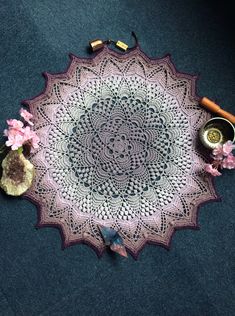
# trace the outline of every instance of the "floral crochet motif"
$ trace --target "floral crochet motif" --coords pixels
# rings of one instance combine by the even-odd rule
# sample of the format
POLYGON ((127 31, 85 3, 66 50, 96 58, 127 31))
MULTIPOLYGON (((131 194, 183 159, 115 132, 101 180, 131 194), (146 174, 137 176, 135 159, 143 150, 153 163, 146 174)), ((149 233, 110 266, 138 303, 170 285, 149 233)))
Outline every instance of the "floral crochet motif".
POLYGON ((35 118, 33 127, 40 139, 39 149, 32 153, 30 159, 34 165, 37 173, 33 186, 25 195, 40 205, 39 226, 50 225, 60 227, 63 233, 65 246, 78 242, 91 244, 100 254, 105 249, 98 225, 108 226, 118 230, 129 252, 135 256, 147 241, 168 246, 174 229, 184 226, 191 227, 196 226, 197 207, 203 202, 217 198, 210 178, 203 169, 205 161, 197 146, 197 131, 208 117, 207 113, 198 107, 198 99, 195 94, 195 77, 177 73, 168 56, 157 60, 151 60, 137 48, 126 54, 118 54, 106 47, 92 59, 82 59, 72 55, 70 66, 64 74, 52 75, 46 74, 47 80, 46 90, 39 96, 26 102, 35 118))

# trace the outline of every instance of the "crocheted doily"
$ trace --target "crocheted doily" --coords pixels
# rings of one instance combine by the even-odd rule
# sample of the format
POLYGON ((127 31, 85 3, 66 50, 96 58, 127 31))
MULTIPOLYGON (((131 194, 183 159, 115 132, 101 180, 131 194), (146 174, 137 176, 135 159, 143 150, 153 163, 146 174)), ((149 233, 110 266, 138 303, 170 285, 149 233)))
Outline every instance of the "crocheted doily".
POLYGON ((210 115, 198 106, 198 98, 195 93, 195 77, 177 72, 168 55, 161 59, 149 59, 138 47, 125 54, 119 54, 106 47, 92 59, 84 59, 71 55, 71 62, 67 71, 61 74, 46 74, 47 82, 45 91, 34 99, 26 101, 35 119, 35 129, 40 139, 40 148, 30 155, 30 159, 36 169, 36 175, 33 185, 25 196, 39 204, 39 226, 56 226, 61 228, 65 246, 81 242, 92 245, 100 255, 105 247, 97 225, 102 225, 114 228, 122 237, 127 250, 135 257, 146 242, 169 246, 171 237, 175 229, 181 227, 195 227, 197 223, 197 207, 203 202, 217 198, 211 179, 203 170, 204 159, 197 146, 197 131, 210 115))

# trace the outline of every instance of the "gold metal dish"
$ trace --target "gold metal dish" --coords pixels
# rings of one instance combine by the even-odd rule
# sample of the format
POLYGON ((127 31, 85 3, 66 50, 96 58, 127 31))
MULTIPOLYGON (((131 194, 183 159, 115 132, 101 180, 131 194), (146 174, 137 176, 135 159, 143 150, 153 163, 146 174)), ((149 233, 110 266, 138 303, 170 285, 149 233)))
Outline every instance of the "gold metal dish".
POLYGON ((215 149, 218 145, 223 144, 230 139, 233 143, 235 139, 235 129, 232 123, 226 119, 220 117, 216 117, 207 121, 201 128, 199 134, 200 139, 204 146, 210 149, 215 149))

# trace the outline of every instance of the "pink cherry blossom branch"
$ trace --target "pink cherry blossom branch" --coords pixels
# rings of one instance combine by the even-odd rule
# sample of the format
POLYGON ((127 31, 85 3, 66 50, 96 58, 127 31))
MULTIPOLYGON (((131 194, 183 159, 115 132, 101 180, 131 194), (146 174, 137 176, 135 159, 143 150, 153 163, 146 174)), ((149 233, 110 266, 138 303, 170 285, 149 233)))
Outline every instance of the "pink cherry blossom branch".
POLYGON ((39 147, 38 142, 39 144, 39 138, 34 131, 29 127, 34 125, 32 121, 33 115, 26 110, 22 108, 20 110, 20 114, 21 116, 24 120, 26 124, 30 124, 25 126, 23 122, 19 120, 13 119, 11 119, 7 120, 8 127, 9 128, 4 130, 4 135, 8 138, 5 144, 7 147, 11 147, 12 150, 17 150, 26 144, 30 144, 31 148, 35 149, 39 147))
POLYGON ((235 157, 232 153, 232 151, 235 147, 235 146, 232 141, 228 141, 224 144, 219 146, 213 150, 212 155, 213 160, 211 164, 206 164, 204 170, 214 176, 218 176, 222 175, 220 171, 218 170, 227 169, 235 169, 235 157))

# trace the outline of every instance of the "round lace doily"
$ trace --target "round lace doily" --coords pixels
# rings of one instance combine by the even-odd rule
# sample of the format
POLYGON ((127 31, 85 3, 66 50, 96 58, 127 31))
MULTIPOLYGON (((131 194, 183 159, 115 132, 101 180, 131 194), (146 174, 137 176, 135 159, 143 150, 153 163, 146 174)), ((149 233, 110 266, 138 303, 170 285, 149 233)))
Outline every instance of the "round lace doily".
POLYGON ((26 102, 35 118, 35 129, 40 139, 40 148, 30 155, 30 159, 36 169, 36 176, 33 185, 25 196, 39 204, 39 226, 56 226, 60 228, 64 239, 64 246, 81 242, 92 245, 100 255, 105 247, 97 225, 104 225, 116 229, 122 237, 127 250, 135 257, 146 242, 169 246, 171 237, 175 229, 181 227, 195 227, 197 223, 197 209, 199 204, 217 198, 211 179, 203 170, 204 159, 197 146, 197 134, 200 127, 208 118, 208 114, 198 106, 198 98, 195 93, 195 77, 177 72, 168 56, 161 59, 149 59, 138 47, 126 54, 119 54, 106 47, 92 59, 82 59, 72 55, 70 66, 65 73, 53 75, 46 73, 47 84, 44 92, 35 98, 26 102))

